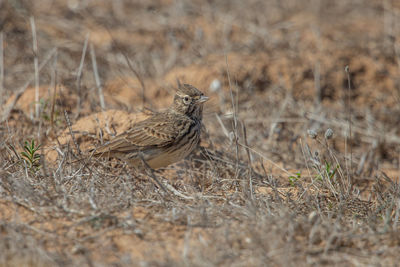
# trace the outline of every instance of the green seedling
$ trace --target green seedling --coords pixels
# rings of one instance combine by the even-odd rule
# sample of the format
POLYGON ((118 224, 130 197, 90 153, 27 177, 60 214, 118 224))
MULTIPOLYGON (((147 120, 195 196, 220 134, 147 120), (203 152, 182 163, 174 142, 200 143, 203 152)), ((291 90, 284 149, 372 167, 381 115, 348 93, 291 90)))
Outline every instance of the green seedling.
POLYGON ((330 180, 332 180, 334 177, 339 167, 339 165, 337 165, 333 168, 332 164, 328 162, 325 162, 325 168, 322 174, 318 174, 316 177, 317 179, 322 181, 323 179, 323 175, 327 175, 327 178, 330 180))
POLYGON ((24 142, 24 150, 21 154, 22 158, 27 165, 30 170, 36 171, 39 169, 40 165, 39 160, 40 162, 40 156, 37 152, 40 148, 41 144, 36 145, 34 140, 33 139, 30 143, 27 141, 24 142))
POLYGON ((297 174, 296 172, 294 177, 293 175, 288 177, 290 185, 293 186, 295 186, 295 184, 301 177, 301 172, 297 172, 297 174))

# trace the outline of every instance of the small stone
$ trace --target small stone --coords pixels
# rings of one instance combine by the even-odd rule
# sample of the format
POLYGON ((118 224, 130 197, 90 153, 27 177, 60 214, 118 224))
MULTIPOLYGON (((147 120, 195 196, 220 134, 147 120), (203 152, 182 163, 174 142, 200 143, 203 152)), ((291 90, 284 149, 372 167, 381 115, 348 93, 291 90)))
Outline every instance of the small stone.
POLYGON ((209 88, 211 92, 216 92, 221 90, 222 84, 220 80, 218 79, 214 79, 211 83, 209 88))

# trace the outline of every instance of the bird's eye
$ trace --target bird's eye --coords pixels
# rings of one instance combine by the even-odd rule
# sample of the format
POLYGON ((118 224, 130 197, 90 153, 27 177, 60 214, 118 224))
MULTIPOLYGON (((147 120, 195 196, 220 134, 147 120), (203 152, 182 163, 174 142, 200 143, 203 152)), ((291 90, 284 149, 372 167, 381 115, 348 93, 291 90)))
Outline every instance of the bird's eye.
POLYGON ((188 104, 190 100, 189 97, 190 96, 184 96, 184 98, 183 99, 185 104, 188 104))

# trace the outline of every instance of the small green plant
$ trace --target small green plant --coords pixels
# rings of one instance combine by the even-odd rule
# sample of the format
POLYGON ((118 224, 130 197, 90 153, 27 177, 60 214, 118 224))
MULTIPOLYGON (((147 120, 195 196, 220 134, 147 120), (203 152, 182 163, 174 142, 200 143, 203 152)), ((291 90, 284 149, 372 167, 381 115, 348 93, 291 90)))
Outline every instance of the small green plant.
POLYGON ((45 112, 48 108, 49 104, 49 101, 45 99, 41 98, 39 101, 40 107, 41 112, 42 110, 42 117, 47 121, 51 120, 50 119, 49 113, 45 112))
POLYGON ((321 181, 323 180, 323 175, 326 175, 329 180, 332 181, 337 171, 340 166, 338 165, 337 164, 334 168, 331 163, 325 161, 325 163, 323 173, 318 174, 315 178, 321 181))
POLYGON ((327 174, 329 179, 332 180, 334 177, 339 167, 339 165, 336 165, 334 168, 331 163, 325 162, 325 170, 327 174))
POLYGON ((60 112, 55 106, 53 111, 52 108, 50 100, 42 98, 37 102, 33 102, 32 105, 38 104, 40 105, 41 115, 43 119, 47 122, 51 122, 51 120, 53 120, 52 123, 54 123, 56 125, 61 125, 60 112))
POLYGON ((297 172, 297 174, 296 172, 294 177, 293 175, 288 177, 290 185, 293 186, 295 186, 295 184, 301 177, 301 172, 297 172))
POLYGON ((24 150, 21 154, 23 160, 27 165, 29 169, 35 172, 36 171, 40 168, 40 155, 36 153, 39 149, 41 145, 39 143, 36 147, 35 140, 31 140, 31 142, 25 141, 24 144, 24 150))

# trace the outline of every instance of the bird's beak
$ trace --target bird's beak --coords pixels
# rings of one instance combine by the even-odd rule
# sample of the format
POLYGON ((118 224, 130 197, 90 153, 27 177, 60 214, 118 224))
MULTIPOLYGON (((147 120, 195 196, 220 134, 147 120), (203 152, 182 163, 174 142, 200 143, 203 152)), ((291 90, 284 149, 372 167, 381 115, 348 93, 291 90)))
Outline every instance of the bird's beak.
POLYGON ((208 101, 209 97, 205 96, 201 96, 198 100, 198 103, 202 103, 208 101))

